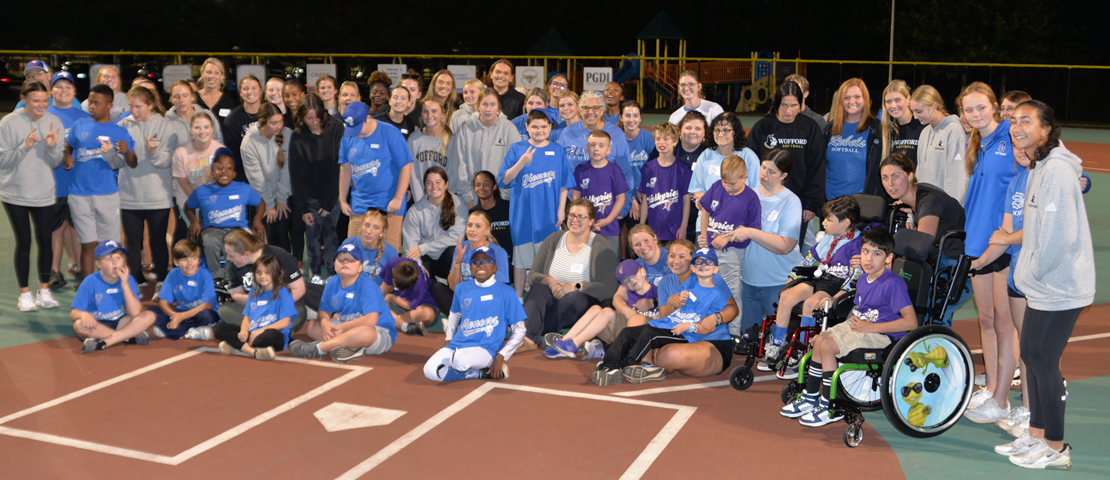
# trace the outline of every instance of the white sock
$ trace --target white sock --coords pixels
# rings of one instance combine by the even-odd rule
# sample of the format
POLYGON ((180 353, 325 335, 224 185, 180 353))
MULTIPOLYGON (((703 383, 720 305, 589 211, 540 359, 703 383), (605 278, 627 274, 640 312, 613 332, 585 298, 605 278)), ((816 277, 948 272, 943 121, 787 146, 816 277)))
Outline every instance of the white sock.
POLYGON ((409 322, 403 322, 402 326, 402 330, 403 332, 407 332, 409 329, 411 325, 411 323, 409 322))
POLYGON ((317 343, 315 346, 315 347, 320 355, 322 355, 325 353, 321 348, 321 343, 317 343))

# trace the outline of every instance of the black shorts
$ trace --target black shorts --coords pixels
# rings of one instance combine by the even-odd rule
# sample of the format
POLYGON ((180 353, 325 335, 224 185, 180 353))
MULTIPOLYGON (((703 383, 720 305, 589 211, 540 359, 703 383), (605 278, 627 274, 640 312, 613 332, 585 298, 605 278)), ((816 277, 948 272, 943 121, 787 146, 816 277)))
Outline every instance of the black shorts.
POLYGON ((53 232, 63 227, 64 222, 72 223, 70 210, 68 204, 68 197, 56 197, 56 202, 53 207, 53 232))
POLYGON ((1005 253, 994 261, 980 269, 971 271, 972 275, 985 275, 999 272, 1009 267, 1011 262, 1011 254, 1005 253))
POLYGON ((814 291, 814 293, 823 292, 828 294, 831 296, 835 296, 841 289, 844 283, 844 280, 833 275, 827 275, 817 278, 804 279, 799 283, 802 284, 809 285, 814 291))
POLYGON ((1008 285, 1007 286, 1007 293, 1009 298, 1019 298, 1023 299, 1026 298, 1023 294, 1019 292, 1012 287, 1008 285))
POLYGON ((713 340, 707 341, 717 349, 722 359, 722 367, 720 373, 727 371, 730 365, 733 354, 733 350, 735 346, 735 342, 731 339, 726 340, 713 340))

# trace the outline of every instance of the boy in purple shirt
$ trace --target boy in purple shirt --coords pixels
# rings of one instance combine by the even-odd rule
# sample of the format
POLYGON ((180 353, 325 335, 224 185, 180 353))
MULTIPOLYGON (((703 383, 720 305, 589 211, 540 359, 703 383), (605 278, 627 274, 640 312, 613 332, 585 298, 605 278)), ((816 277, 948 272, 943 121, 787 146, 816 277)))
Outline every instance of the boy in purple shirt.
MULTIPOLYGON (((742 233, 745 228, 761 229, 762 223, 762 209, 758 193, 746 186, 748 176, 746 163, 740 156, 730 155, 723 159, 720 169, 722 179, 714 182, 698 202, 698 206, 704 213, 701 217, 700 234, 698 238, 699 247, 704 248, 713 247, 719 260, 720 274, 740 307, 741 289, 741 274, 746 248, 750 242, 750 239, 735 240, 734 236, 742 233)), ((732 335, 740 335, 740 323, 734 323, 730 325, 732 335)))
POLYGON ((873 228, 862 234, 861 267, 868 276, 858 281, 854 307, 848 320, 832 327, 813 339, 813 355, 808 365, 804 393, 791 403, 781 409, 780 414, 789 418, 800 418, 801 425, 813 427, 822 426, 840 420, 843 416, 830 417, 829 404, 832 377, 838 366, 837 358, 857 349, 882 349, 918 326, 916 315, 904 281, 885 267, 893 258, 894 240, 890 233, 881 228, 873 228))
POLYGON ((403 333, 423 336, 426 335, 426 327, 434 323, 438 317, 439 312, 430 293, 431 281, 427 271, 411 259, 399 256, 389 261, 382 270, 382 279, 381 290, 387 305, 393 314, 396 328, 403 333))
POLYGON ((640 209, 640 223, 650 225, 660 240, 669 241, 685 239, 690 211, 690 200, 692 196, 688 191, 692 170, 690 165, 685 162, 678 162, 673 152, 680 138, 677 128, 669 122, 656 126, 654 131, 656 148, 658 157, 649 161, 643 168, 638 192, 641 197, 640 209))
POLYGON ((608 161, 606 157, 610 153, 612 140, 609 134, 599 129, 591 132, 587 140, 587 152, 590 158, 590 162, 579 164, 574 170, 575 185, 571 195, 571 200, 585 198, 593 203, 597 211, 598 220, 595 225, 598 234, 604 236, 615 249, 619 248, 620 225, 616 220, 626 201, 626 193, 629 189, 621 170, 617 165, 608 161))

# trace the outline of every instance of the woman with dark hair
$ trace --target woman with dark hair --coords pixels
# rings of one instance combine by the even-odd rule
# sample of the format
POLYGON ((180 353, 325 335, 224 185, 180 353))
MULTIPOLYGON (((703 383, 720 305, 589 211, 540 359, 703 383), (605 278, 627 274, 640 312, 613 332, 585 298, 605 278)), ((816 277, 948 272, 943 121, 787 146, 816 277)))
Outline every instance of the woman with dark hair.
POLYGON ((760 159, 770 150, 780 146, 790 152, 794 162, 785 186, 797 195, 803 206, 802 228, 806 229, 816 213, 821 211, 825 201, 826 145, 825 137, 813 120, 800 114, 800 105, 804 97, 800 87, 794 81, 787 81, 780 86, 773 99, 768 115, 758 121, 748 133, 747 144, 760 159))
POLYGON ((446 124, 445 110, 442 101, 426 97, 421 101, 422 121, 424 126, 409 136, 407 144, 414 159, 411 175, 410 186, 414 201, 418 201, 424 197, 423 179, 426 172, 433 166, 439 166, 440 168, 457 170, 457 164, 446 156, 452 135, 446 124))
POLYGON ((238 105, 234 97, 225 91, 226 83, 226 69, 222 61, 213 57, 208 57, 201 66, 201 83, 197 98, 198 105, 216 114, 219 122, 223 122, 238 105))
POLYGON ((262 83, 252 75, 246 75, 240 80, 239 91, 242 104, 236 107, 232 111, 222 122, 217 118, 217 125, 222 125, 225 144, 233 153, 235 161, 236 181, 247 182, 247 177, 244 170, 241 152, 241 145, 251 125, 257 122, 263 96, 262 83))
POLYGON ((719 104, 705 99, 703 90, 697 73, 691 70, 685 70, 679 76, 678 90, 683 102, 682 106, 670 115, 669 122, 673 124, 679 123, 687 113, 695 110, 701 112, 705 117, 708 123, 712 123, 716 116, 724 112, 719 104))
POLYGON ((370 76, 368 81, 369 91, 369 103, 367 103, 369 109, 372 114, 387 112, 389 108, 389 103, 390 90, 393 83, 392 79, 386 74, 380 71, 373 71, 370 76))
POLYGON ((1017 106, 1027 101, 1032 100, 1032 97, 1026 92, 1019 90, 1012 90, 1003 94, 1001 98, 1000 115, 1003 120, 1009 120, 1017 106))
POLYGON ((825 155, 826 161, 826 176, 825 196, 828 201, 839 196, 861 193, 880 196, 883 192, 878 170, 882 150, 880 125, 871 113, 871 101, 868 89, 860 78, 852 78, 842 83, 834 96, 839 104, 834 106, 824 133, 827 146, 825 155))
POLYGON ((702 154, 707 148, 707 133, 709 129, 709 123, 700 111, 691 111, 681 118, 677 125, 680 135, 680 142, 675 151, 675 157, 687 163, 692 168, 702 154))
POLYGON ((503 58, 494 62, 490 67, 489 76, 491 88, 496 92, 500 99, 502 111, 510 121, 514 119, 522 114, 522 110, 525 100, 524 95, 516 90, 513 85, 513 64, 508 60, 503 58))
POLYGON ((49 289, 52 255, 51 235, 54 222, 55 185, 52 170, 62 164, 65 142, 61 138, 66 134, 62 119, 47 111, 50 96, 45 85, 34 80, 23 83, 20 94, 25 105, 0 119, 0 198, 16 241, 14 258, 16 278, 20 288, 18 307, 20 311, 34 311, 37 307, 55 308, 59 305, 49 289), (37 262, 40 289, 34 297, 30 292, 29 285, 32 226, 38 255, 37 262))
POLYGON ((284 125, 284 120, 277 106, 267 101, 261 105, 258 114, 258 122, 251 124, 243 141, 241 152, 245 171, 251 187, 262 197, 268 207, 264 217, 265 235, 266 242, 279 247, 288 252, 291 248, 290 235, 292 211, 288 203, 291 192, 289 170, 287 162, 290 147, 287 140, 292 134, 292 130, 284 125))
POLYGON ((419 128, 417 122, 415 122, 406 113, 409 106, 412 95, 410 91, 403 87, 397 87, 391 91, 389 101, 389 110, 385 113, 378 113, 372 115, 375 120, 381 121, 389 124, 397 128, 405 139, 407 140, 411 134, 419 128))
MULTIPOLYGON (((688 191, 694 196, 695 206, 713 184, 721 179, 721 165, 725 157, 736 155, 744 160, 748 178, 746 182, 747 187, 754 189, 759 187, 760 160, 746 144, 745 134, 740 119, 733 112, 723 112, 712 121, 712 137, 707 137, 708 147, 698 158, 694 166, 688 191)), ((696 223, 700 226, 703 212, 699 205, 696 223)))
POLYGON ((996 447, 996 452, 1010 457, 1010 462, 1026 468, 1064 470, 1072 468, 1070 447, 1063 442, 1067 392, 1059 367, 1062 354, 1082 309, 1093 302, 1095 291, 1095 264, 1088 216, 1077 178, 1081 173, 1081 160, 1059 142, 1060 128, 1050 107, 1039 101, 1028 101, 1019 106, 1012 116, 1011 134, 1015 147, 1031 158, 1021 241, 1022 246, 1015 269, 1015 289, 1025 293, 1028 302, 1021 334, 1021 357, 1028 369, 1028 396, 1030 404, 1029 438, 1020 437, 1011 444, 996 447))
MULTIPOLYGON (((402 228, 405 257, 420 261, 432 278, 439 277, 447 279, 451 271, 451 263, 455 253, 457 241, 463 237, 466 229, 467 207, 456 195, 448 191, 448 183, 447 172, 438 166, 433 166, 424 173, 424 189, 426 196, 415 203, 405 217, 402 228)), ((450 311, 450 303, 439 307, 445 307, 450 311)), ((433 297, 437 297, 433 288, 433 297)))
MULTIPOLYGON (((510 264, 513 259, 513 249, 514 245, 510 228, 510 217, 509 200, 502 199, 496 178, 492 172, 482 170, 476 174, 474 180, 474 190, 477 197, 477 203, 470 208, 469 212, 481 211, 485 213, 490 220, 491 232, 497 244, 506 250, 510 264)), ((514 278, 514 269, 506 267, 510 274, 510 278, 514 278)))
POLYGON ((918 141, 924 126, 914 115, 909 105, 911 94, 905 81, 896 79, 890 82, 883 92, 882 98, 883 104, 883 113, 881 121, 882 129, 882 152, 880 158, 885 159, 894 153, 903 153, 915 166, 917 162, 918 141))
POLYGON ((344 128, 328 114, 323 99, 315 94, 309 94, 301 101, 295 114, 296 128, 291 135, 289 153, 289 171, 291 194, 294 204, 300 207, 304 224, 308 250, 308 262, 312 276, 310 283, 324 284, 324 278, 335 274, 333 258, 339 243, 336 228, 340 214, 338 200, 338 180, 339 175, 338 152, 344 128))

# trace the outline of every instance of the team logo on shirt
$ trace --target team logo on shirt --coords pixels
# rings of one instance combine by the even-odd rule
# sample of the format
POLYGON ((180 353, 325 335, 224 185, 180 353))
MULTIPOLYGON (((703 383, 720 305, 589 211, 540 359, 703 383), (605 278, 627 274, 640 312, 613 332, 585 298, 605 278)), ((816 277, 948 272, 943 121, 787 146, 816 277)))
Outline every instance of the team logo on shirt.
POLYGON ((777 140, 773 134, 769 134, 765 142, 765 147, 769 149, 772 149, 776 147, 778 143, 777 140))
POLYGON ((499 137, 495 143, 495 146, 500 147, 504 147, 506 144, 504 139, 499 137))
POLYGON ((330 301, 333 309, 338 308, 338 303, 339 299, 337 298, 332 298, 330 301))
POLYGON ((82 132, 80 135, 80 140, 85 140, 88 136, 90 132, 82 132))
POLYGON ((356 153, 358 149, 357 147, 352 147, 349 151, 348 156, 354 156, 356 153))
POLYGON ((647 182, 646 187, 649 188, 654 188, 656 184, 657 180, 657 177, 653 177, 647 182))
POLYGON ((1012 198, 1012 206, 1013 216, 1023 216, 1024 197, 1024 193, 1020 192, 1015 192, 1012 198))
POLYGON ((555 178, 555 171, 547 171, 537 174, 525 174, 522 180, 523 188, 533 188, 545 183, 550 185, 555 178))
POLYGON ((664 192, 659 192, 648 196, 645 198, 649 208, 655 208, 661 205, 663 206, 664 210, 670 211, 672 205, 676 204, 678 200, 678 192, 674 189, 664 192))
POLYGON ((376 177, 381 163, 379 160, 374 160, 364 164, 357 165, 352 168, 352 176, 356 178, 360 177, 365 174, 368 173, 376 177))
POLYGON ((583 178, 581 182, 581 189, 586 189, 588 188, 589 180, 591 179, 587 178, 583 178))
POLYGON ((719 201, 715 200, 714 199, 711 203, 710 210, 715 211, 716 211, 719 205, 719 201))
POLYGON ((244 289, 249 291, 253 286, 253 272, 246 272, 242 277, 242 282, 244 289))
POLYGON ((1002 140, 999 145, 995 153, 997 155, 1006 155, 1006 141, 1002 140))
POLYGON ((103 296, 102 294, 98 293, 93 297, 95 297, 95 301, 97 304, 101 303, 103 296))
POLYGON ((463 307, 465 308, 469 308, 471 304, 472 300, 471 298, 467 298, 463 299, 463 307))
POLYGON ((493 316, 477 320, 464 322, 461 328, 461 332, 463 335, 468 337, 476 334, 485 333, 487 337, 492 336, 495 328, 499 325, 498 316, 493 316))
POLYGON ((874 323, 878 320, 879 315, 879 311, 876 309, 869 309, 865 312, 860 312, 857 308, 853 308, 851 314, 862 320, 874 323))

